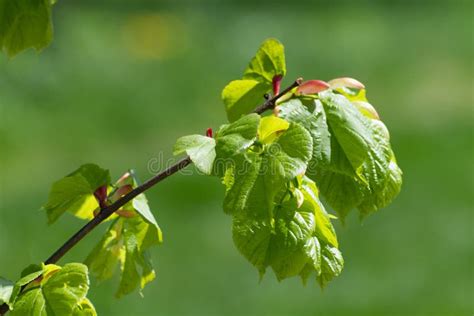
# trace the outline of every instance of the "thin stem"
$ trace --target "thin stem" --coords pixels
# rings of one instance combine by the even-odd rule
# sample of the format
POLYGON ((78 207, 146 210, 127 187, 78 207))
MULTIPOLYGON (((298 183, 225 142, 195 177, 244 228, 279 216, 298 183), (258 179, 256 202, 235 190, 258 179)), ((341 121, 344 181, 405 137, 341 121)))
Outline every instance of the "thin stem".
POLYGON ((266 101, 261 105, 256 108, 253 112, 258 114, 262 114, 263 113, 267 110, 273 109, 275 106, 278 99, 290 91, 294 88, 300 85, 302 81, 302 78, 298 78, 289 86, 276 95, 266 101))
MULTIPOLYGON (((171 166, 128 193, 112 204, 105 207, 90 221, 86 224, 60 247, 47 259, 45 260, 45 264, 52 264, 58 261, 72 248, 96 227, 124 205, 140 194, 149 189, 159 182, 174 174, 192 163, 190 157, 187 157, 171 166)), ((267 100, 252 112, 259 114, 274 108, 277 100, 295 87, 300 85, 303 79, 299 78, 278 94, 267 100)), ((4 304, 0 306, 0 315, 6 314, 9 310, 8 304, 4 304)))

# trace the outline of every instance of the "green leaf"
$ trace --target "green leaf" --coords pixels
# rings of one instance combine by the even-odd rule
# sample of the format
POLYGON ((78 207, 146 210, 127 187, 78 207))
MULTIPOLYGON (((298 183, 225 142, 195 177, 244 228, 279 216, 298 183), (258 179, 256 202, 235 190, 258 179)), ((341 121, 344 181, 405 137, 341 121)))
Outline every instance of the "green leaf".
POLYGON ((358 181, 355 177, 324 169, 317 172, 312 178, 318 181, 319 188, 326 201, 338 214, 343 222, 350 211, 360 205, 363 199, 365 190, 364 185, 358 181))
POLYGON ((298 208, 296 198, 291 198, 276 209, 275 216, 275 233, 271 241, 271 254, 269 262, 278 280, 280 280, 300 274, 302 270, 308 262, 308 256, 305 250, 305 246, 307 242, 312 236, 315 230, 316 225, 314 209, 308 201, 304 201, 302 205, 298 208))
MULTIPOLYGON (((252 191, 258 191, 258 188, 255 188, 260 171, 262 162, 262 158, 257 154, 253 153, 239 155, 233 158, 234 165, 226 173, 226 177, 231 177, 232 179, 231 186, 227 188, 227 191, 224 200, 224 210, 226 213, 233 214, 241 212, 251 205, 248 201, 252 191)), ((262 208, 265 208, 266 204, 264 195, 260 200, 262 202, 252 206, 259 207, 261 203, 262 208)))
MULTIPOLYGON (((87 267, 85 265, 77 263, 70 263, 61 268, 53 265, 46 265, 41 272, 43 276, 40 282, 36 284, 29 284, 16 298, 11 313, 13 315, 30 315, 34 316, 39 315, 43 316, 52 315, 72 315, 74 311, 78 309, 78 306, 83 304, 89 288, 89 283, 87 267)), ((34 281, 37 277, 36 272, 32 275, 27 278, 34 281)), ((24 282, 26 277, 16 283, 18 285, 24 282)), ((92 305, 89 301, 89 306, 93 309, 92 305)))
MULTIPOLYGON (((342 221, 352 208, 359 208, 362 217, 366 215, 388 205, 399 192, 401 184, 401 173, 390 146, 388 132, 384 124, 372 115, 367 115, 367 107, 359 107, 349 101, 345 95, 327 91, 319 94, 319 100, 305 99, 292 99, 279 105, 280 116, 291 122, 299 122, 310 132, 313 142, 313 149, 312 158, 306 174, 318 183, 321 191, 327 201, 338 213, 342 221)), ((356 99, 365 98, 365 93, 361 96, 360 91, 356 99)))
POLYGON ((271 84, 250 79, 244 80, 235 80, 230 82, 222 91, 222 99, 225 105, 228 119, 231 122, 235 121, 244 115, 251 113, 256 107, 264 102, 264 95, 271 90, 271 84))
POLYGON ((340 275, 342 271, 344 264, 344 260, 340 251, 336 247, 332 247, 328 245, 323 245, 321 255, 322 260, 321 267, 321 274, 317 275, 317 279, 321 287, 324 288, 330 280, 331 281, 335 277, 340 275))
MULTIPOLYGON (((117 297, 130 293, 138 287, 143 289, 147 283, 154 279, 155 275, 149 253, 150 248, 162 242, 162 233, 155 218, 149 208, 145 195, 141 194, 120 209, 128 211, 128 217, 120 217, 113 221, 106 233, 102 239, 91 252, 85 261, 90 270, 90 273, 100 281, 111 278, 116 270, 117 266, 120 266, 120 281, 119 288, 116 293, 117 297)), ((123 184, 131 184, 134 188, 138 186, 138 182, 132 170, 129 172, 133 176, 126 180, 123 184)))
MULTIPOLYGON (((261 276, 265 273, 266 268, 270 266, 274 272, 278 280, 300 275, 305 283, 311 273, 321 274, 323 270, 323 258, 322 245, 326 245, 333 251, 332 247, 337 250, 337 239, 328 215, 322 207, 316 194, 304 194, 304 201, 300 204, 296 194, 287 191, 282 197, 281 204, 276 205, 273 217, 267 218, 256 217, 251 214, 235 214, 233 222, 233 239, 237 248, 258 270, 261 276), (328 239, 334 246, 327 245, 328 239)), ((298 186, 304 191, 317 191, 314 182, 304 177, 298 186)), ((331 277, 336 276, 342 268, 342 264, 338 262, 338 271, 326 271, 326 275, 332 272, 331 277)), ((334 266, 333 260, 329 262, 334 266)))
POLYGON ((0 305, 4 304, 4 303, 8 304, 10 302, 10 298, 13 290, 14 285, 12 281, 0 277, 0 305))
POLYGON ((328 92, 320 93, 320 98, 323 103, 327 118, 328 123, 334 136, 348 159, 354 170, 358 173, 360 167, 368 158, 369 149, 374 146, 373 140, 367 119, 363 116, 353 104, 343 96, 328 92))
POLYGON ((0 2, 0 46, 7 55, 11 57, 28 48, 32 47, 39 51, 50 44, 52 38, 53 30, 51 16, 52 1, 48 0, 4 0, 0 2))
POLYGON ((251 112, 264 101, 263 96, 272 90, 272 82, 274 77, 279 75, 283 77, 286 73, 284 50, 283 46, 277 39, 267 39, 261 46, 245 71, 242 80, 235 80, 230 82, 222 91, 222 99, 225 105, 228 119, 232 122, 238 119, 242 116, 251 112))
POLYGON ((174 155, 180 154, 184 152, 188 155, 199 170, 205 174, 211 174, 212 168, 213 163, 216 156, 215 148, 216 144, 214 139, 206 136, 198 135, 188 135, 190 136, 185 136, 178 139, 174 147, 174 155))
POLYGON ((337 236, 330 220, 329 214, 326 211, 319 199, 318 190, 315 183, 309 179, 305 178, 302 185, 302 189, 305 200, 309 201, 311 203, 315 217, 316 226, 315 229, 315 236, 320 240, 332 246, 337 248, 338 246, 337 236))
POLYGON ((255 57, 253 57, 244 73, 243 79, 251 79, 263 82, 271 83, 274 77, 278 75, 284 76, 286 73, 286 69, 284 49, 283 45, 276 39, 271 38, 264 41, 256 53, 255 57))
POLYGON ((263 275, 267 266, 267 258, 271 235, 272 228, 270 222, 263 220, 264 221, 259 220, 235 217, 233 221, 232 233, 234 244, 241 254, 252 264, 256 267, 261 275, 263 275))
POLYGON ((123 220, 116 219, 112 224, 101 240, 95 247, 85 260, 85 264, 89 267, 90 273, 92 275, 100 281, 108 279, 112 277, 119 262, 124 260, 125 254, 123 247, 123 240, 121 237, 122 234, 123 220))
POLYGON ((260 118, 258 114, 253 113, 244 116, 232 123, 223 125, 221 126, 215 136, 216 142, 216 155, 217 159, 225 159, 241 153, 247 149, 253 144, 257 137, 257 131, 259 126, 260 118))
POLYGON ((228 188, 224 201, 224 209, 226 213, 233 214, 244 212, 248 212, 265 216, 272 213, 273 205, 273 201, 278 192, 284 188, 286 183, 305 171, 308 162, 311 156, 312 148, 310 135, 305 129, 297 124, 291 124, 289 128, 272 144, 264 145, 257 152, 250 150, 246 153, 237 156, 233 159, 232 176, 233 182, 232 187, 228 188))
POLYGON ((149 224, 143 217, 137 215, 130 218, 119 218, 114 221, 104 237, 89 255, 85 262, 89 267, 92 275, 101 281, 111 278, 116 270, 118 264, 120 267, 120 284, 115 296, 119 297, 131 293, 137 288, 143 289, 147 283, 153 280, 155 276, 149 252, 150 247, 161 243, 161 231, 154 225, 149 224))
POLYGON ((290 122, 300 123, 311 135, 313 144, 313 149, 312 158, 309 164, 309 171, 307 172, 313 173, 313 169, 318 166, 329 164, 331 157, 331 148, 330 135, 326 119, 326 115, 323 108, 322 103, 318 100, 311 99, 307 100, 295 98, 279 105, 279 116, 290 122))
POLYGON ((10 303, 13 303, 16 299, 19 294, 20 294, 22 287, 28 284, 42 275, 44 271, 43 272, 43 267, 40 266, 40 268, 36 270, 37 265, 34 269, 30 269, 34 266, 32 264, 23 271, 25 272, 25 270, 30 270, 30 273, 24 273, 22 271, 21 278, 15 283, 10 299, 10 303))
MULTIPOLYGON (((132 200, 132 208, 138 213, 150 224, 154 225, 157 229, 157 233, 159 234, 158 240, 162 240, 161 231, 155 218, 148 205, 148 201, 144 193, 141 193, 132 200)), ((133 188, 139 187, 139 181, 135 174, 134 170, 128 170, 131 175, 131 184, 133 188)), ((126 208, 128 205, 123 206, 126 208)))
POLYGON ((142 290, 144 286, 155 278, 155 272, 152 267, 151 259, 148 251, 151 246, 161 243, 161 232, 157 231, 155 226, 147 224, 141 217, 137 216, 124 221, 123 235, 125 250, 125 257, 121 264, 121 272, 122 274, 120 284, 116 294, 117 297, 131 293, 139 286, 142 290))
POLYGON ((85 164, 69 175, 59 180, 52 185, 47 203, 42 208, 47 214, 49 224, 54 223, 64 212, 69 211, 79 218, 90 219, 94 218, 93 211, 99 206, 94 194, 95 190, 102 186, 110 184, 110 178, 109 171, 101 168, 94 164, 85 164))
POLYGON ((300 125, 293 122, 288 129, 273 143, 268 146, 267 151, 271 166, 268 170, 273 173, 273 176, 277 178, 280 174, 287 179, 291 179, 305 172, 309 161, 312 155, 312 143, 310 134, 300 125))
POLYGON ((305 266, 300 273, 301 278, 304 284, 306 284, 307 280, 314 271, 318 276, 321 272, 322 257, 321 256, 321 245, 317 237, 313 236, 306 241, 304 248, 306 255, 309 259, 305 266))
POLYGON ((89 288, 89 283, 87 267, 85 265, 77 263, 71 263, 66 265, 61 269, 52 275, 50 279, 42 285, 42 290, 44 294, 45 298, 54 314, 61 315, 66 315, 71 313, 74 309, 75 305, 79 304, 85 297, 89 288))
POLYGON ((20 296, 15 303, 14 308, 9 315, 16 315, 21 316, 25 315, 38 316, 45 316, 49 314, 54 315, 51 311, 48 313, 46 304, 46 300, 40 288, 37 288, 27 291, 20 296))
POLYGON ((373 119, 370 122, 375 141, 375 145, 369 153, 371 159, 366 162, 363 169, 363 176, 368 180, 370 189, 365 195, 363 201, 358 207, 363 217, 386 206, 398 195, 401 189, 402 181, 402 171, 398 166, 393 152, 390 145, 388 131, 384 124, 379 120, 373 119))

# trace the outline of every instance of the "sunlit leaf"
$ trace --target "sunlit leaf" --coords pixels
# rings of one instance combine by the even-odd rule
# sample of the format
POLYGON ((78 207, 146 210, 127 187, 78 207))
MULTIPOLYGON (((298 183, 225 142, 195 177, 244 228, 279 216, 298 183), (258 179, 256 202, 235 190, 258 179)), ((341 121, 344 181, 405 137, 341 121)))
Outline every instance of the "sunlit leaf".
POLYGON ((290 124, 286 121, 280 118, 270 115, 272 116, 263 117, 260 122, 259 128, 258 129, 258 133, 259 141, 266 144, 272 143, 278 136, 288 129, 290 124))
POLYGON ((284 49, 283 45, 277 39, 270 38, 263 42, 256 54, 252 59, 244 73, 243 79, 251 79, 263 82, 271 83, 274 77, 279 75, 284 76, 286 73, 286 69, 284 49))
MULTIPOLYGON (((155 272, 153 268, 149 252, 150 248, 162 242, 162 232, 149 208, 145 195, 141 194, 121 208, 128 211, 131 215, 128 217, 120 217, 114 220, 101 240, 90 253, 85 261, 89 268, 91 275, 101 281, 111 278, 120 266, 120 281, 119 288, 115 295, 119 297, 131 293, 137 288, 143 289, 145 285, 155 278, 155 272)), ((123 185, 131 184, 134 189, 138 186, 138 182, 132 170, 128 173, 132 175, 121 183, 123 185)))
POLYGON ((101 168, 94 164, 85 164, 72 173, 54 183, 51 188, 47 203, 42 208, 47 214, 49 223, 55 222, 64 212, 68 211, 81 218, 90 219, 94 218, 93 211, 99 206, 94 194, 95 190, 102 186, 107 186, 110 182, 110 178, 109 171, 101 168))
MULTIPOLYGON (((50 315, 54 316, 59 315, 72 315, 78 308, 82 308, 83 304, 87 300, 89 306, 89 310, 94 310, 93 306, 86 298, 89 287, 89 281, 87 267, 79 263, 69 263, 62 267, 48 265, 44 266, 42 271, 35 272, 31 275, 26 276, 17 282, 16 286, 21 287, 25 280, 29 278, 30 282, 38 278, 38 272, 41 277, 40 281, 27 286, 14 300, 11 313, 13 315, 38 315, 45 316, 50 315)), ((95 313, 77 314, 78 315, 95 315, 95 313)))
POLYGON ((175 156, 184 152, 189 156, 198 169, 205 174, 210 174, 212 170, 212 166, 214 162, 216 155, 215 149, 216 143, 214 139, 210 137, 199 135, 188 135, 190 136, 185 136, 178 139, 174 147, 173 152, 175 156))
POLYGON ((272 84, 251 79, 244 80, 235 80, 230 82, 222 91, 222 99, 226 109, 228 121, 232 122, 238 119, 243 115, 251 113, 256 107, 264 102, 264 95, 271 90, 271 85, 272 84))

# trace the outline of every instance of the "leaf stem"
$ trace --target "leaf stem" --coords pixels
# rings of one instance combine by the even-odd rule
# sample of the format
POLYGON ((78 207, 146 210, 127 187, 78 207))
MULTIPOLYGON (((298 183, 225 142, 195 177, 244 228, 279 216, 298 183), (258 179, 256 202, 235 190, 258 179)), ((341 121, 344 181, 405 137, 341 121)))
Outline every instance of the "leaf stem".
MULTIPOLYGON (((48 258, 43 262, 46 264, 52 264, 58 261, 71 249, 96 227, 124 205, 140 194, 144 192, 163 180, 179 171, 192 163, 190 157, 186 157, 175 164, 167 168, 163 171, 142 184, 131 191, 112 204, 111 204, 100 209, 102 210, 90 221, 71 237, 48 258)), ((278 94, 267 100, 253 111, 255 113, 260 114, 275 107, 275 104, 278 99, 295 87, 300 85, 303 79, 299 78, 278 94)), ((9 311, 9 307, 6 303, 0 306, 0 315, 4 315, 9 311)))

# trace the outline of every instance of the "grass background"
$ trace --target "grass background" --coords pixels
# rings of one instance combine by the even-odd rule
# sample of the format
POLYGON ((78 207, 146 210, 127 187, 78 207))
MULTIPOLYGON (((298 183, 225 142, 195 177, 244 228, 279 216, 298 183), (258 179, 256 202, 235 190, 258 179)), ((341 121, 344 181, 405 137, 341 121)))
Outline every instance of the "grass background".
MULTIPOLYGON (((170 178, 147 193, 152 208, 164 232, 165 243, 153 251, 158 278, 144 290, 144 299, 136 293, 117 301, 113 296, 117 279, 92 287, 89 295, 102 315, 473 315, 473 271, 473 60, 472 5, 463 1, 337 2, 291 2, 209 1, 200 4, 181 1, 110 1, 58 2, 54 10, 55 38, 51 46, 39 55, 30 50, 9 61, 0 55, 0 274, 14 280, 23 266, 43 260, 83 223, 67 215, 50 228, 39 208, 46 200, 50 184, 83 163, 94 162, 110 169, 115 178, 132 166, 143 180, 151 176, 148 164, 158 157, 169 158, 176 137, 193 133, 203 133, 208 126, 216 128, 226 121, 219 91, 230 80, 239 77, 262 40, 277 36, 286 46, 288 73, 286 84, 297 77, 328 80, 340 76, 353 76, 368 86, 368 96, 391 131, 392 143, 405 176, 401 196, 390 206, 361 223, 354 212, 345 227, 336 225, 346 263, 345 272, 322 292, 314 282, 305 287, 295 278, 278 283, 270 272, 259 284, 257 271, 240 256, 231 242, 230 219, 220 210, 224 191, 217 179, 182 175, 170 178)), ((83 260, 106 226, 99 228, 65 257, 62 262, 83 260)))

